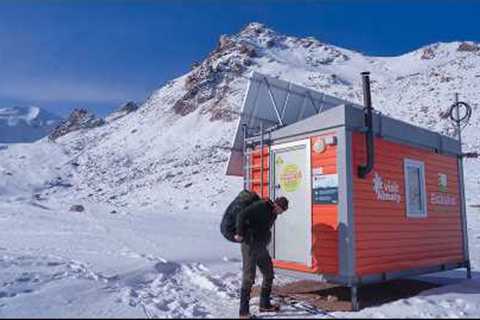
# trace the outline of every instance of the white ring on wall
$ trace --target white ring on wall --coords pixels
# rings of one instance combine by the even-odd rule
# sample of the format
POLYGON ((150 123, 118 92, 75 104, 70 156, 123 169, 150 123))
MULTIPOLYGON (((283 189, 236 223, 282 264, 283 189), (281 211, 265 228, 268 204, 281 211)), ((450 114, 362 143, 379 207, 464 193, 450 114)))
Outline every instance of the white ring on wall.
POLYGON ((314 144, 313 147, 314 152, 319 153, 323 153, 326 149, 326 143, 324 139, 322 138, 318 139, 317 139, 314 144))

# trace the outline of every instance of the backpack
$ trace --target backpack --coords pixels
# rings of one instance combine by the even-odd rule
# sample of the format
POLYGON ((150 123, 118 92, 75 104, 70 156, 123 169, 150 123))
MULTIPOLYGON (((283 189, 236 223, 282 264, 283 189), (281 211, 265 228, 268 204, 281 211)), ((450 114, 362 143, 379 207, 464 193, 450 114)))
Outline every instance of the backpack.
POLYGON ((220 230, 223 236, 228 240, 232 242, 237 242, 234 238, 236 231, 236 227, 237 215, 244 209, 256 201, 260 200, 260 197, 254 192, 247 190, 242 190, 237 196, 230 204, 227 208, 223 216, 220 227, 220 230))

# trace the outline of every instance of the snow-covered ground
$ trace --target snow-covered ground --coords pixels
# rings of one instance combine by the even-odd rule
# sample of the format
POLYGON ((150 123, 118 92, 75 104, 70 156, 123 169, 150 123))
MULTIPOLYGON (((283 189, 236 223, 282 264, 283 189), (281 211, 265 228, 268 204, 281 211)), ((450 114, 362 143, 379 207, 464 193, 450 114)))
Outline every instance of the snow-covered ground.
MULTIPOLYGON (((473 43, 438 43, 398 57, 369 57, 308 38, 301 39, 278 34, 258 24, 251 24, 236 36, 222 37, 218 47, 199 65, 186 75, 172 81, 153 93, 139 109, 121 117, 110 117, 103 126, 72 132, 51 142, 46 139, 28 144, 0 145, 0 317, 236 317, 241 264, 238 246, 227 242, 220 236, 219 223, 224 209, 241 187, 241 179, 224 176, 225 166, 249 72, 253 70, 300 84, 355 102, 361 102, 360 71, 371 70, 374 108, 393 117, 446 134, 452 134, 451 124, 439 116, 453 101, 453 93, 457 91, 473 106, 473 117, 464 132, 465 149, 472 152, 480 147, 478 100, 480 89, 480 45, 473 43), (83 212, 71 211, 71 206, 84 206, 83 212)), ((460 270, 422 277, 448 284, 410 298, 352 313, 316 314, 323 317, 480 317, 480 210, 469 206, 468 215, 471 257, 474 273, 473 280, 464 280, 464 271, 460 270)), ((469 204, 479 205, 480 179, 480 160, 465 160, 466 191, 469 204)), ((312 317, 306 309, 289 307, 280 317, 312 317)), ((289 282, 291 278, 279 276, 276 283, 289 282)))
MULTIPOLYGON (((0 203, 0 317, 199 317, 235 317, 237 313, 241 263, 238 246, 224 240, 217 229, 222 212, 204 212, 193 209, 169 214, 169 210, 123 211, 112 214, 110 207, 93 203, 84 203, 85 212, 71 212, 65 201, 38 201, 27 204, 23 202, 0 203)), ((470 245, 474 278, 466 281, 464 269, 420 277, 428 280, 445 283, 442 287, 424 292, 414 297, 366 309, 356 313, 328 313, 313 315, 299 307, 284 307, 287 312, 279 313, 278 317, 454 317, 480 317, 480 210, 470 210, 469 215, 470 245)), ((282 275, 276 279, 277 283, 288 282, 291 278, 282 275)))
POLYGON ((110 214, 108 208, 93 204, 85 204, 86 209, 83 213, 71 212, 61 203, 47 202, 40 205, 0 204, 1 219, 0 242, 0 317, 197 317, 235 315, 236 294, 239 283, 238 273, 239 265, 237 248, 232 245, 225 245, 218 231, 218 215, 206 215, 202 212, 191 212, 173 215, 160 210, 153 212, 125 212, 110 214))

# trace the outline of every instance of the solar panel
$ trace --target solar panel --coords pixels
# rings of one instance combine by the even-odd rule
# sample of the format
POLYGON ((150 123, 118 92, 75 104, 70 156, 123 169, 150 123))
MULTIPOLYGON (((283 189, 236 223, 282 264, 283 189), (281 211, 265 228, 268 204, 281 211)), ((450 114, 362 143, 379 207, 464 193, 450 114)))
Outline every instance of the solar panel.
POLYGON ((261 123, 266 130, 275 126, 282 127, 294 123, 336 106, 349 103, 349 102, 287 81, 273 78, 253 71, 249 79, 249 83, 237 126, 227 167, 226 175, 243 176, 243 138, 242 125, 245 124, 251 133, 258 133, 261 123))

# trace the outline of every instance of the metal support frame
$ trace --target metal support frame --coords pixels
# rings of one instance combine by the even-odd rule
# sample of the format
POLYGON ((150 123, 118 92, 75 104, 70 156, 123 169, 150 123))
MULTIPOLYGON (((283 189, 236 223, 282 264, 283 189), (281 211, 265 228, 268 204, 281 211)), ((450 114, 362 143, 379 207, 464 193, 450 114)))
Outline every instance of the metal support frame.
POLYGON ((291 84, 289 81, 287 91, 287 95, 284 102, 282 109, 282 113, 281 115, 282 119, 284 118, 287 105, 290 97, 291 89, 291 84))
POLYGON ((251 148, 247 142, 249 138, 249 129, 246 124, 242 124, 243 134, 243 185, 244 189, 248 190, 252 190, 252 167, 250 163, 253 158, 254 144, 251 148))
POLYGON ((303 118, 305 111, 306 106, 305 101, 306 101, 305 98, 302 100, 302 104, 300 108, 300 112, 299 112, 297 117, 296 122, 300 121, 302 118, 303 120, 303 118))
MULTIPOLYGON (((317 114, 321 112, 323 109, 323 107, 319 108, 317 106, 315 103, 313 98, 310 92, 308 91, 306 95, 310 99, 310 103, 311 101, 313 108, 314 106, 314 109, 317 114)), ((322 95, 322 100, 323 102, 324 95, 322 95)))
MULTIPOLYGON (((250 137, 248 133, 249 129, 246 124, 242 124, 243 134, 243 159, 244 163, 243 172, 244 181, 243 183, 244 189, 252 190, 253 186, 252 183, 253 179, 252 170, 258 168, 250 165, 255 152, 260 151, 260 177, 259 181, 260 185, 260 195, 262 198, 265 194, 264 190, 265 178, 264 180, 265 171, 265 165, 264 150, 265 146, 269 147, 269 154, 270 152, 270 147, 271 143, 270 139, 265 139, 265 134, 270 134, 270 132, 274 127, 265 130, 263 123, 260 123, 260 128, 257 128, 256 135, 250 137), (256 151, 255 144, 260 146, 259 150, 256 151), (250 140, 256 137, 259 137, 259 139, 250 140), (249 147, 249 143, 251 143, 253 147, 249 147)), ((270 170, 268 173, 268 185, 267 189, 270 188, 270 170)))
POLYGON ((263 122, 261 122, 260 125, 261 136, 260 145, 260 162, 261 160, 260 169, 260 194, 263 199, 264 194, 263 189, 264 191, 264 176, 263 178, 264 172, 264 159, 263 155, 264 143, 264 129, 263 122))
MULTIPOLYGON (((275 186, 274 182, 272 185, 272 178, 274 181, 275 173, 275 167, 274 160, 275 156, 272 153, 271 143, 269 141, 268 147, 269 153, 268 151, 269 156, 268 183, 268 197, 273 200, 276 196, 275 186)), ((268 249, 270 253, 271 257, 275 257, 275 241, 270 241, 268 248, 268 249)), ((275 225, 271 228, 272 234, 272 239, 275 239, 275 225)), ((271 141, 271 135, 268 140, 271 141)))
POLYGON ((337 167, 339 182, 338 189, 339 187, 338 220, 338 245, 339 275, 352 280, 348 283, 354 283, 354 279, 356 274, 356 245, 355 222, 353 194, 353 178, 354 174, 353 165, 352 142, 352 132, 344 127, 342 127, 335 131, 338 140, 337 149, 337 167))
POLYGON ((356 285, 352 285, 350 288, 351 296, 352 310, 355 311, 359 311, 360 309, 358 297, 358 286, 356 285))
POLYGON ((266 77, 263 78, 266 84, 268 93, 272 103, 276 115, 279 123, 282 127, 283 126, 283 122, 279 112, 277 104, 273 95, 271 91, 271 87, 266 77))
POLYGON ((244 176, 243 183, 243 187, 244 189, 248 189, 248 185, 249 165, 249 161, 248 156, 246 143, 247 135, 247 126, 246 124, 242 124, 243 138, 243 178, 244 176))
POLYGON ((251 170, 250 166, 251 156, 251 151, 249 152, 247 148, 247 152, 245 157, 247 164, 247 169, 246 167, 247 172, 245 178, 243 179, 246 179, 246 188, 247 190, 251 190, 252 188, 251 179, 251 170))
POLYGON ((319 107, 318 109, 316 105, 317 104, 315 104, 313 99, 310 93, 311 92, 307 92, 306 97, 307 95, 316 113, 319 113, 320 111, 319 107))

